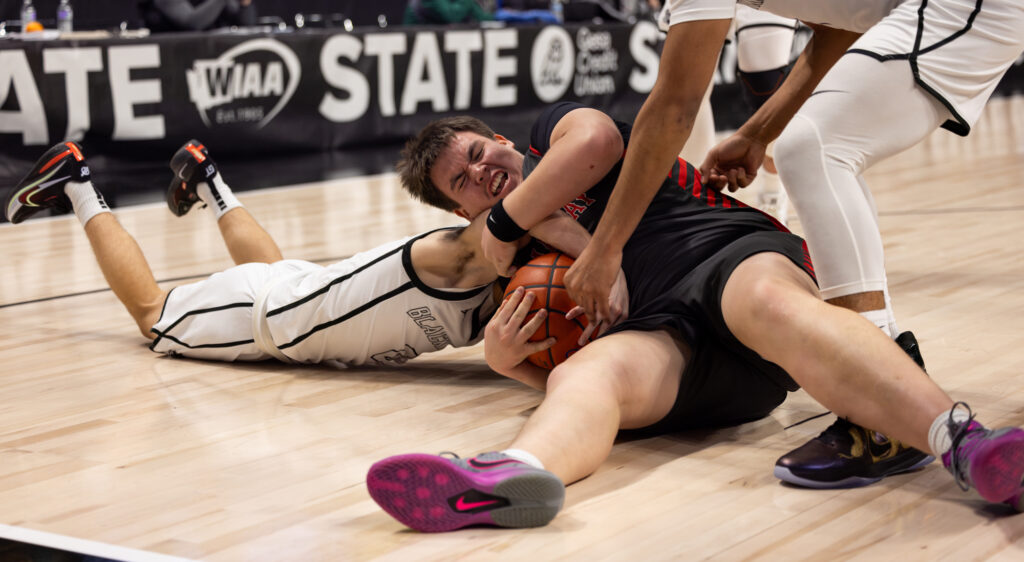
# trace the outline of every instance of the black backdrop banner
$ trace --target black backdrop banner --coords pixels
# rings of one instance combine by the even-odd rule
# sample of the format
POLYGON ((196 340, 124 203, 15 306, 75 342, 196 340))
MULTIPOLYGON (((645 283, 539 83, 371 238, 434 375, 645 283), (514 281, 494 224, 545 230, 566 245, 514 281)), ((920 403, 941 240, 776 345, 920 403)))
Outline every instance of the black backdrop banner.
MULTIPOLYGON (((229 171, 236 177, 254 157, 289 172, 291 182, 315 181, 339 168, 366 174, 389 170, 400 144, 431 120, 445 115, 470 114, 479 117, 520 146, 525 146, 530 124, 548 102, 574 100, 605 110, 620 120, 631 121, 655 82, 662 38, 652 22, 630 24, 494 27, 421 27, 357 28, 351 32, 328 29, 278 33, 262 31, 162 34, 139 39, 41 40, 0 39, 0 188, 12 186, 47 147, 68 138, 84 142, 91 165, 104 179, 104 192, 110 202, 166 182, 166 159, 188 138, 198 138, 212 148, 221 164, 240 163, 229 171)), ((734 129, 749 115, 736 79, 734 48, 725 45, 711 98, 718 130, 734 129)), ((1014 64, 996 89, 996 95, 1024 94, 1024 56, 1014 64)), ((240 181, 254 188, 277 184, 254 171, 240 181)))
POLYGON ((0 153, 22 157, 65 139, 87 141, 90 153, 176 149, 186 138, 199 137, 222 153, 326 150, 402 140, 438 116, 466 113, 482 118, 500 130, 503 124, 520 124, 552 101, 569 99, 600 107, 621 118, 630 120, 655 81, 661 39, 653 23, 643 22, 634 25, 568 26, 487 28, 404 28, 364 32, 224 33, 158 35, 142 39, 109 39, 90 41, 0 41, 0 153))

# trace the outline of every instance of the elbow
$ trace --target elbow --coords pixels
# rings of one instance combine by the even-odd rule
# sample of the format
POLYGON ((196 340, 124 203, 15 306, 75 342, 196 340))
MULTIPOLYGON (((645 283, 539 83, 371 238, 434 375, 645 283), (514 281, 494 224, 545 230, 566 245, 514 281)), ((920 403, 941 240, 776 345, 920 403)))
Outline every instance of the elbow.
POLYGON ((590 154, 594 160, 594 166, 611 168, 623 155, 625 147, 623 138, 617 128, 613 125, 609 127, 599 127, 588 136, 585 148, 579 154, 590 154))

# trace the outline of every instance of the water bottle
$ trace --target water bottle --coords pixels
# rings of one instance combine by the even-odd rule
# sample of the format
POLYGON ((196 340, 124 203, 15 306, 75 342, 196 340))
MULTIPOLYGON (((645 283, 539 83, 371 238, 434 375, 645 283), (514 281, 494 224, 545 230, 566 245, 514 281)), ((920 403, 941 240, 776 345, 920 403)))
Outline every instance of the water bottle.
POLYGON ((22 31, 24 32, 27 25, 31 22, 37 21, 37 12, 31 0, 24 0, 24 2, 20 12, 21 26, 22 31))
POLYGON ((560 23, 564 22, 564 11, 563 0, 552 0, 551 2, 550 9, 556 20, 560 23))
POLYGON ((60 0, 57 10, 57 30, 62 33, 67 32, 71 32, 73 29, 73 10, 69 0, 60 0))

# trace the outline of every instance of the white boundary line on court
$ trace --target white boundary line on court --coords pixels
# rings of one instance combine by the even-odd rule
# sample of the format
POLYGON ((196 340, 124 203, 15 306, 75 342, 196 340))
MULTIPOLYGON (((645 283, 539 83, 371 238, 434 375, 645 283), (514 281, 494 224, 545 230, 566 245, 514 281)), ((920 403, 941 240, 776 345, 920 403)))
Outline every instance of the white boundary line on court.
POLYGON ((87 555, 111 559, 126 562, 188 562, 191 560, 152 552, 139 550, 98 542, 19 527, 0 524, 0 538, 10 540, 87 555))

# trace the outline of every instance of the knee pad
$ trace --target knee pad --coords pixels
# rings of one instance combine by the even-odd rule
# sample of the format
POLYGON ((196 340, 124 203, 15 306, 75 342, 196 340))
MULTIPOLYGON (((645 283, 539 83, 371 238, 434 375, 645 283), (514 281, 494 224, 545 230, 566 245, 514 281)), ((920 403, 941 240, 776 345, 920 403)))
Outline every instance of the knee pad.
POLYGON ((788 65, 773 69, 755 72, 738 71, 744 98, 753 111, 757 111, 774 92, 778 90, 788 72, 788 65))

